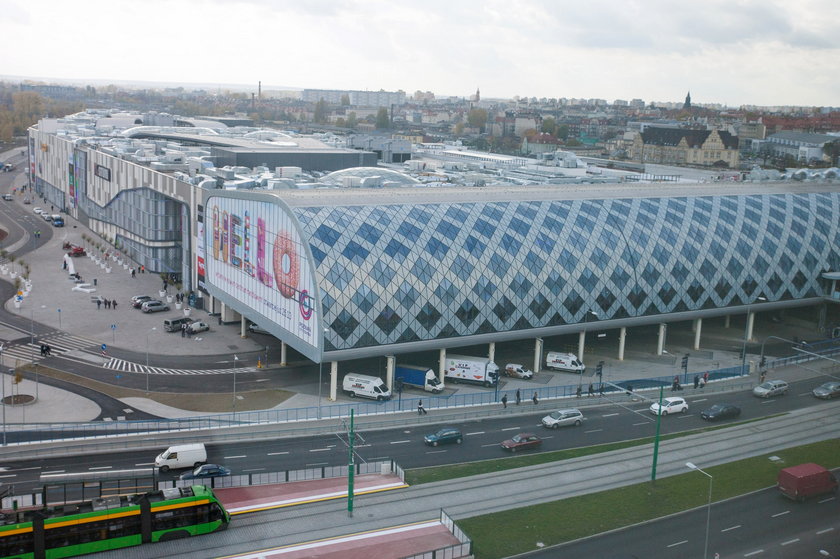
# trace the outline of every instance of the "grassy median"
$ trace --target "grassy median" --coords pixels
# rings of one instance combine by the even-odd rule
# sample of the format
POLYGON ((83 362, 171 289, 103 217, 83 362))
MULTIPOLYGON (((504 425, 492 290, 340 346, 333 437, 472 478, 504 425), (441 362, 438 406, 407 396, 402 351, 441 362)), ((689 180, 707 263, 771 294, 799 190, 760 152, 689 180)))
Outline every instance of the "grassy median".
MULTIPOLYGON (((461 520, 457 523, 473 541, 473 551, 477 559, 492 559, 505 557, 631 525, 704 505, 708 502, 709 479, 700 473, 686 470, 686 473, 657 480, 602 492, 461 520)), ((814 462, 829 468, 840 468, 840 440, 836 439, 768 453, 764 455, 703 469, 714 477, 712 499, 717 501, 773 486, 780 468, 806 462, 814 462), (771 461, 769 456, 778 456, 780 461, 771 461)))

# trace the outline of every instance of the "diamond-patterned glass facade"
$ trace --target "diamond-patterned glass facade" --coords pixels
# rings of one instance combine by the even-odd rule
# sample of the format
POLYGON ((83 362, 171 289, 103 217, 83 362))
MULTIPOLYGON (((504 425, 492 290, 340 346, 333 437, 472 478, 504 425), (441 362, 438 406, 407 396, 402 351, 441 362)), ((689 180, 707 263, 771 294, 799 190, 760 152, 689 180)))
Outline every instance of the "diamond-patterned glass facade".
POLYGON ((752 302, 759 294, 771 301, 821 296, 820 272, 840 269, 840 193, 788 193, 747 195, 662 198, 485 202, 337 207, 292 207, 315 256, 325 322, 337 335, 328 335, 324 350, 329 351, 573 324, 582 321, 588 308, 597 312, 600 320, 665 314, 671 312, 738 306, 752 302))

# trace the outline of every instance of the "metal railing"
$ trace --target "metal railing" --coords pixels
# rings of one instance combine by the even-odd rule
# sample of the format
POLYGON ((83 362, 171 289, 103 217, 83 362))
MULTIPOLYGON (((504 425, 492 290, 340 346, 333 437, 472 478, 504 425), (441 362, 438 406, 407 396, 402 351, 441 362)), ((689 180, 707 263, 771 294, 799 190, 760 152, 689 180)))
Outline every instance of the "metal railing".
POLYGON ((472 556, 472 542, 445 511, 441 508, 440 515, 440 523, 446 527, 460 543, 408 556, 405 556, 400 559, 455 559, 472 556))

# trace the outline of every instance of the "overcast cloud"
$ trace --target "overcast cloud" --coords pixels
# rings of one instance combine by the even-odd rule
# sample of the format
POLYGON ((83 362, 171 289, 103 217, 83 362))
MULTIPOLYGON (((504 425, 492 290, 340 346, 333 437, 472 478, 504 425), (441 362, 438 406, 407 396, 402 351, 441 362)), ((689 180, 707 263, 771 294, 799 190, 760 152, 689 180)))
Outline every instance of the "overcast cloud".
POLYGON ((836 0, 696 0, 688 3, 669 0, 585 0, 430 0, 411 2, 396 0, 111 0, 4 0, 0 28, 0 75, 79 80, 165 82, 176 84, 263 84, 264 87, 431 91, 438 95, 469 96, 479 86, 483 97, 572 97, 658 101, 680 101, 689 89, 697 103, 840 106, 840 32, 840 3, 836 0))

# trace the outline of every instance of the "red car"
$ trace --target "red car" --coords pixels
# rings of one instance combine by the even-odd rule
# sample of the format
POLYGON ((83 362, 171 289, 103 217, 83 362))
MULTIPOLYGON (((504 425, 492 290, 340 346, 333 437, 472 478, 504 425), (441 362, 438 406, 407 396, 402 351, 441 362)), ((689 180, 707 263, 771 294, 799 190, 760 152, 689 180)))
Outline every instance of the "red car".
POLYGON ((85 256, 86 252, 84 248, 79 246, 77 246, 73 245, 67 253, 69 256, 76 257, 85 256))
POLYGON ((515 452, 519 450, 523 450, 537 448, 541 447, 542 441, 537 435, 530 433, 519 433, 511 439, 503 441, 500 445, 504 450, 508 450, 511 452, 515 452))

